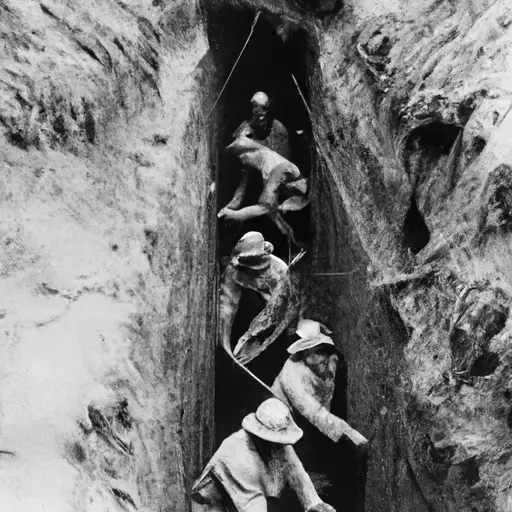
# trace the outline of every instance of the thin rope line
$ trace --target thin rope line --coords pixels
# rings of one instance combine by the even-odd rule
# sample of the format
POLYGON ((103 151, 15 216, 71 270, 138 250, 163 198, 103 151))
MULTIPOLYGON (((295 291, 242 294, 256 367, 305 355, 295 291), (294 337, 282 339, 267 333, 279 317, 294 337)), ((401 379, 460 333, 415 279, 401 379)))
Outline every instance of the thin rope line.
POLYGON ((275 394, 269 386, 260 379, 250 370, 237 360, 235 356, 231 353, 228 352, 228 354, 238 367, 242 369, 244 371, 250 376, 254 379, 272 395, 277 398, 275 394))
POLYGON ((354 273, 359 271, 359 269, 354 270, 345 272, 323 273, 311 273, 307 275, 326 276, 336 276, 349 275, 354 274, 354 273))
POLYGON ((250 32, 241 51, 238 56, 220 92, 211 109, 205 118, 208 119, 214 110, 224 91, 237 65, 249 42, 251 38, 258 20, 262 11, 258 11, 256 14, 251 26, 250 32))
POLYGON ((310 120, 313 124, 312 113, 308 104, 303 94, 295 77, 292 73, 291 76, 302 100, 308 113, 310 117, 310 120))
POLYGON ((326 162, 328 162, 328 159, 323 149, 323 145, 319 141, 317 132, 318 132, 317 126, 313 119, 313 115, 311 110, 295 77, 292 73, 291 75, 292 79, 295 85, 305 107, 308 113, 312 128, 312 133, 314 141, 319 152, 326 162))

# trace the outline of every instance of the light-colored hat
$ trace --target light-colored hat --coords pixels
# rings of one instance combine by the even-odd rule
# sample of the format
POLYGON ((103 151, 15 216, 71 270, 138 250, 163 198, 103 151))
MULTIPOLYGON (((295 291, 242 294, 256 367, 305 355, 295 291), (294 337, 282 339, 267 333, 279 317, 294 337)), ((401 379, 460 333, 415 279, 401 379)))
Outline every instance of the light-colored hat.
POLYGON ((304 319, 299 321, 296 332, 301 339, 289 346, 287 350, 291 354, 295 354, 302 351, 310 349, 322 344, 326 344, 336 348, 331 338, 321 333, 321 323, 308 319, 304 319))
POLYGON ((236 266, 242 266, 254 269, 261 269, 269 265, 268 256, 273 252, 274 246, 269 242, 265 241, 263 236, 260 232, 252 231, 245 234, 237 243, 232 252, 231 259, 232 264, 236 266))
POLYGON ((295 423, 291 415, 289 408, 280 400, 276 398, 270 398, 263 402, 254 413, 249 414, 243 419, 242 428, 246 431, 264 440, 278 444, 289 445, 295 444, 302 436, 303 432, 295 423))

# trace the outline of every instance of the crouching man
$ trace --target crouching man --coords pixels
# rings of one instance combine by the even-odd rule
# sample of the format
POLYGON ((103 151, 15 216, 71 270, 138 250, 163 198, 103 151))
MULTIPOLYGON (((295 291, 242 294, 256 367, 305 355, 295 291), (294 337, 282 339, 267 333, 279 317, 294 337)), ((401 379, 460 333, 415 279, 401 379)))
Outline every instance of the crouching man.
POLYGON ((257 410, 244 418, 241 429, 225 439, 206 467, 202 474, 194 484, 192 491, 192 512, 267 512, 267 498, 278 498, 288 484, 295 491, 305 511, 310 512, 336 512, 333 508, 320 499, 309 476, 291 446, 301 438, 302 430, 294 423, 287 405, 275 398, 270 398, 262 403, 257 410))
POLYGON ((335 442, 346 436, 359 450, 364 450, 367 444, 367 439, 340 418, 331 413, 330 409, 334 391, 336 370, 338 358, 334 344, 331 338, 321 333, 320 323, 311 320, 301 320, 296 331, 300 338, 287 349, 290 355, 272 386, 273 393, 305 418, 321 432, 335 442))
POLYGON ((232 252, 230 264, 226 267, 221 280, 219 301, 220 305, 221 343, 228 353, 231 351, 231 330, 244 290, 254 290, 269 304, 281 280, 286 278, 288 266, 284 261, 272 254, 273 250, 272 244, 266 241, 260 232, 247 232, 238 242, 232 252))

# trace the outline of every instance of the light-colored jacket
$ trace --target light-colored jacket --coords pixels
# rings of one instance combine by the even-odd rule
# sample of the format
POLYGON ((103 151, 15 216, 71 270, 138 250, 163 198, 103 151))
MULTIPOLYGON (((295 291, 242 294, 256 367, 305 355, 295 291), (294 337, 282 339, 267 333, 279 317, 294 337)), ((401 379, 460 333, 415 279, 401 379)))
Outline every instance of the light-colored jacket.
POLYGON ((284 276, 288 269, 288 265, 281 259, 273 255, 269 255, 269 265, 265 269, 257 270, 249 269, 245 267, 235 266, 230 263, 226 268, 221 279, 219 300, 220 306, 221 340, 224 345, 230 341, 231 331, 234 320, 244 289, 250 289, 255 291, 261 295, 266 302, 268 302, 279 282, 284 276))
POLYGON ((304 509, 307 510, 322 501, 318 495, 311 480, 291 446, 273 445, 269 450, 269 460, 264 462, 252 440, 252 436, 243 430, 239 430, 224 440, 194 485, 192 491, 192 501, 206 504, 219 505, 218 501, 222 499, 222 494, 219 490, 219 484, 230 498, 238 512, 259 512, 267 510, 267 497, 278 498, 287 485, 295 491, 304 509), (217 500, 213 504, 210 500, 217 500))
MULTIPOLYGON (((297 411, 319 430, 333 441, 338 441, 343 434, 351 437, 353 430, 345 421, 329 412, 334 391, 334 372, 327 378, 318 377, 303 361, 288 358, 279 374, 276 378, 271 389, 275 395, 289 405, 292 409, 297 411)), ((331 364, 336 364, 337 357, 333 354, 331 364)))
POLYGON ((256 135, 250 120, 244 121, 233 134, 233 138, 243 137, 247 137, 256 141, 268 148, 276 152, 284 158, 289 160, 291 157, 291 148, 289 142, 289 138, 288 131, 282 123, 275 118, 272 122, 270 133, 265 139, 259 139, 256 135))

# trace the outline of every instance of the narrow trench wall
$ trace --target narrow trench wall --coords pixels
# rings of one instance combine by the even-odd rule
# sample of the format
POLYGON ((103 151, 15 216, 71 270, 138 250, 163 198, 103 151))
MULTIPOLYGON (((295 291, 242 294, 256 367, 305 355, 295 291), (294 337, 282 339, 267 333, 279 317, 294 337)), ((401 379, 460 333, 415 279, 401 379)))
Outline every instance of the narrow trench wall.
MULTIPOLYGON (((1 262, 0 343, 0 504, 11 511, 116 511, 136 506, 141 512, 188 510, 190 485, 214 450, 214 372, 216 207, 218 156, 215 135, 230 105, 221 105, 213 118, 205 118, 234 53, 219 63, 208 47, 205 14, 195 2, 150 0, 124 2, 5 0, 0 1, 0 43, 4 57, 0 65, 1 262), (118 438, 104 428, 107 421, 118 438)), ((347 506, 358 511, 508 512, 512 506, 509 481, 511 453, 510 320, 511 147, 510 52, 511 9, 508 1, 416 2, 213 0, 207 4, 263 10, 274 25, 308 30, 318 63, 300 77, 313 112, 316 152, 312 171, 314 243, 310 249, 311 265, 303 281, 308 311, 333 327, 335 341, 346 359, 348 420, 373 440, 367 472, 354 472, 349 448, 340 459, 340 473, 354 493, 345 495, 347 506), (403 230, 414 198, 412 232, 424 221, 423 236, 408 242, 403 230)))
POLYGON ((508 375, 510 367, 509 350, 503 346, 510 337, 509 310, 510 295, 509 270, 508 207, 500 188, 508 176, 510 151, 504 135, 510 120, 510 97, 503 90, 510 54, 510 9, 505 2, 451 5, 446 2, 428 2, 420 8, 403 3, 353 1, 345 4, 343 15, 329 21, 319 33, 319 65, 312 75, 311 99, 322 163, 316 184, 313 216, 316 232, 314 271, 345 274, 311 278, 310 308, 320 308, 335 325, 347 363, 348 420, 373 439, 366 482, 366 510, 503 511, 510 509, 510 493, 501 485, 510 460, 508 375), (408 240, 408 211, 417 217, 413 227, 422 227, 425 236, 408 240), (501 228, 487 224, 491 210, 497 213, 501 228), (488 36, 498 24, 500 28, 491 44, 488 36))
POLYGON ((1 177, 0 270, 2 293, 0 300, 0 508, 9 512, 127 510, 171 512, 188 510, 190 487, 213 451, 213 394, 216 299, 216 196, 205 109, 213 103, 212 65, 196 2, 156 2, 32 1, 0 1, 0 79, 0 157, 1 177))
MULTIPOLYGON (((315 182, 314 193, 315 244, 311 275, 307 278, 308 316, 319 318, 331 325, 334 332, 333 336, 345 359, 347 378, 346 396, 347 402, 347 420, 352 426, 371 438, 371 452, 366 475, 359 473, 354 455, 348 448, 340 465, 346 473, 347 492, 344 497, 350 499, 344 505, 355 511, 370 510, 429 510, 410 470, 407 450, 414 427, 407 413, 407 405, 400 388, 403 365, 403 351, 409 335, 390 302, 386 288, 372 288, 367 270, 369 259, 363 250, 341 200, 328 166, 320 166, 315 182), (350 490, 359 487, 358 492, 351 495, 350 490)), ((409 414, 416 414, 412 406, 409 414)))

